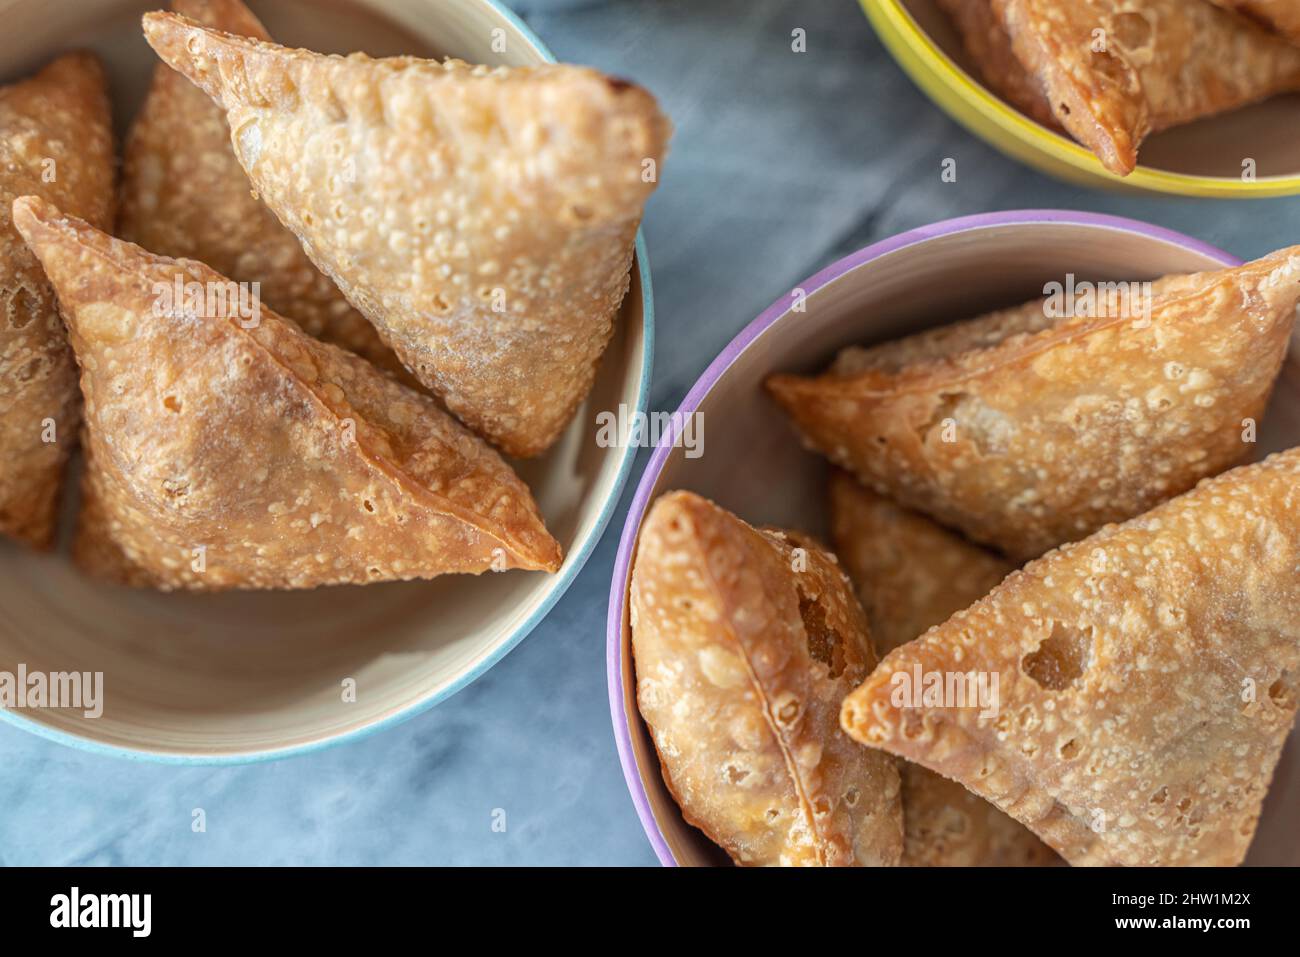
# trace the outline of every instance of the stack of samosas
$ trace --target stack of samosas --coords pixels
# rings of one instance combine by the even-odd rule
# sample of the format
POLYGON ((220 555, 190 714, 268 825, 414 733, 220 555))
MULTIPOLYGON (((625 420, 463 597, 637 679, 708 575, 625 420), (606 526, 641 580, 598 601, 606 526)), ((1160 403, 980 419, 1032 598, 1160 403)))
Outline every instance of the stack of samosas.
POLYGON ((63 475, 82 412, 75 364, 58 312, 55 295, 36 258, 12 226, 11 208, 18 195, 38 194, 102 228, 110 228, 115 208, 113 142, 105 76, 97 59, 79 52, 61 57, 29 79, 0 89, 0 460, 0 532, 40 549, 53 546, 63 475))
POLYGON ((741 864, 899 864, 911 866, 1236 865, 1248 851, 1268 786, 1296 713, 1300 646, 1300 448, 1242 467, 1283 362, 1300 303, 1300 246, 1231 269, 1163 278, 1113 311, 1087 282, 1066 293, 869 348, 848 348, 820 376, 774 374, 766 385, 807 444, 837 465, 828 494, 835 556, 797 533, 759 532, 686 491, 666 494, 651 509, 641 529, 631 587, 631 627, 639 706, 682 814, 741 864), (844 750, 850 738, 871 755, 897 757, 897 778, 844 750), (838 726, 824 717, 843 688, 857 684, 840 698, 838 726))
POLYGON ((961 34, 965 49, 989 88, 1035 121, 1063 129, 1095 154, 1108 171, 1125 177, 1136 169, 1140 144, 1150 134, 1238 108, 1284 92, 1300 90, 1300 4, 1294 0, 938 0, 961 34))
POLYGON ((576 65, 497 68, 403 57, 329 56, 277 46, 240 0, 175 0, 174 12, 145 15, 144 35, 163 60, 128 138, 116 227, 112 137, 102 69, 88 53, 63 57, 30 80, 0 90, 0 288, 6 321, 0 328, 0 442, 10 467, 0 479, 0 531, 40 547, 53 543, 59 487, 84 403, 85 465, 73 558, 84 571, 112 581, 161 589, 299 588, 520 569, 555 571, 564 559, 528 489, 501 455, 537 456, 553 445, 587 395, 628 285, 635 233, 671 128, 648 92, 576 65))

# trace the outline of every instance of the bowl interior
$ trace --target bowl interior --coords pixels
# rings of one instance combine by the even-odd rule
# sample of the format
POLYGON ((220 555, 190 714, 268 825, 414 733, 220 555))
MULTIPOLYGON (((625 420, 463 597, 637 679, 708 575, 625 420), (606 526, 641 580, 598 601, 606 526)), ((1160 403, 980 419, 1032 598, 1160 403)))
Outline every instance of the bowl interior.
MULTIPOLYGON (((628 450, 597 447, 592 419, 600 409, 637 408, 643 397, 646 341, 642 275, 634 265, 631 287, 592 392, 567 433, 544 458, 515 465, 538 499, 548 527, 567 552, 565 566, 557 575, 517 571, 497 575, 445 577, 431 581, 291 592, 167 595, 98 584, 79 575, 64 555, 40 556, 0 543, 0 670, 104 672, 104 714, 89 720, 79 711, 35 710, 9 713, 32 727, 150 753, 218 758, 290 749, 359 730, 438 699, 478 673, 530 628, 573 577, 599 534, 626 474, 628 450), (343 702, 342 682, 356 681, 356 703, 343 702)), ((459 56, 473 62, 542 63, 547 55, 491 6, 477 0, 281 0, 253 3, 253 7, 279 42, 334 52, 459 56), (506 53, 493 53, 493 30, 504 30, 506 53)), ((121 0, 64 4, 0 0, 8 41, 0 49, 0 80, 14 79, 65 49, 85 45, 109 63, 117 125, 124 130, 138 107, 157 59, 140 35, 139 14, 166 4, 121 0)))
MULTIPOLYGON (((1030 221, 957 228, 879 255, 864 250, 865 260, 817 288, 818 279, 803 285, 809 294, 803 314, 776 307, 755 324, 774 318, 708 386, 712 368, 695 388, 707 389, 697 407, 703 426, 704 454, 689 459, 682 448, 669 449, 656 476, 657 452, 628 519, 629 529, 641 521, 648 506, 663 492, 684 488, 708 497, 752 523, 792 527, 826 538, 826 469, 819 457, 804 451, 778 408, 762 393, 761 382, 771 371, 820 371, 841 346, 873 343, 1041 296, 1044 283, 1072 271, 1079 280, 1148 280, 1169 273, 1220 267, 1226 260, 1199 249, 1114 224, 1030 221)), ((653 744, 637 709, 627 607, 631 562, 626 561, 626 575, 616 582, 611 693, 615 695, 616 722, 626 723, 627 745, 621 749, 629 784, 648 833, 665 863, 700 865, 718 862, 721 853, 698 831, 686 823, 665 786, 653 744)), ((1256 863, 1300 863, 1294 815, 1283 821, 1283 810, 1300 792, 1300 767, 1285 755, 1250 859, 1256 863)), ((1280 384, 1260 437, 1261 454, 1300 444, 1300 377, 1294 345, 1285 383, 1280 384)), ((633 536, 626 532, 620 560, 635 546, 633 536)))
MULTIPOLYGON (((1254 159, 1258 180, 1300 176, 1300 93, 1270 98, 1264 102, 1152 135, 1142 144, 1140 152, 1141 168, 1190 176, 1217 178, 1241 184, 1244 160, 1254 159)), ((981 87, 980 72, 967 55, 957 30, 935 0, 898 0, 916 24, 941 51, 981 87)), ((1073 139, 1050 130, 1024 117, 1044 134, 1059 140, 1062 147, 1074 145, 1073 139)))

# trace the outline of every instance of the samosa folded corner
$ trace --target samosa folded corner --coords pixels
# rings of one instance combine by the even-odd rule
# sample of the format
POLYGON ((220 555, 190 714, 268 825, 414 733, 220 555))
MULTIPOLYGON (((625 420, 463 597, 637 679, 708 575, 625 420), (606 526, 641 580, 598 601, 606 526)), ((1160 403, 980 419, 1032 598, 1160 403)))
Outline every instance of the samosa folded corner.
POLYGON ((954 671, 924 670, 918 662, 909 669, 899 669, 890 676, 891 691, 890 704, 899 709, 936 708, 976 708, 981 718, 996 717, 999 711, 1000 672, 995 671, 954 671))

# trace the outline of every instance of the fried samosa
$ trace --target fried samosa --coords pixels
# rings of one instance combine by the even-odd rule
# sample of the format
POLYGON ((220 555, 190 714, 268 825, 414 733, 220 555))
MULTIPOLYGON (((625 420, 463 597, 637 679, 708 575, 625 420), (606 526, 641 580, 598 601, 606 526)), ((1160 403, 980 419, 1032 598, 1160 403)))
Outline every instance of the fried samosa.
MULTIPOLYGON (((984 596, 1014 569, 1009 563, 935 525, 927 519, 865 489, 848 474, 837 470, 831 480, 832 529, 835 549, 850 576, 867 617, 876 649, 886 655, 984 596)), ((1029 830, 959 784, 905 760, 900 765, 905 832, 902 866, 1044 866, 1059 863, 1059 858, 1029 830)))
POLYGON ((1020 561, 1030 559, 1063 542, 1079 540, 1107 523, 1133 517, 1240 461, 1248 451, 1286 351, 1300 296, 1300 246, 1236 268, 1160 279, 1152 284, 1059 283, 1048 298, 867 349, 847 348, 822 377, 772 376, 767 387, 800 428, 804 441, 878 491, 1020 561))
POLYGON ((979 72, 979 77, 993 92, 1042 125, 1055 129, 1059 126, 1043 91, 1036 78, 1030 75, 1014 54, 1009 37, 993 10, 991 0, 939 0, 938 6, 949 16, 962 39, 964 48, 979 72))
POLYGON ((1241 13, 1265 25, 1294 43, 1300 44, 1300 0, 1210 0, 1219 6, 1241 13))
MULTIPOLYGON (((252 194, 250 183, 234 154, 225 114, 206 94, 166 65, 158 64, 143 106, 133 125, 126 145, 118 235, 157 254, 198 260, 237 282, 259 282, 261 300, 317 338, 349 349, 415 383, 369 321, 351 306, 331 280, 314 267, 296 237, 252 194)), ((269 41, 265 28, 240 0, 173 0, 171 9, 208 26, 239 35, 269 41)))
POLYGON ((812 542, 791 533, 755 529, 691 492, 672 492, 656 501, 641 529, 632 582, 631 625, 639 707, 652 733, 668 786, 686 818, 742 865, 895 865, 904 841, 898 775, 893 758, 852 743, 838 727, 839 702, 876 665, 864 616, 834 558, 812 542))
POLYGON ((1135 170, 1139 146, 1148 134, 1260 101, 1278 93, 1300 89, 1300 50, 1251 22, 1203 2, 1183 0, 991 0, 1020 62, 1038 81, 1058 121, 1111 172, 1123 176, 1135 170))
POLYGON ((308 254, 372 323, 411 371, 464 422, 514 456, 536 456, 554 443, 588 392, 628 285, 635 233, 665 150, 670 127, 649 92, 591 70, 567 65, 492 69, 453 61, 326 56, 219 33, 172 14, 151 13, 144 20, 146 37, 163 60, 205 90, 227 113, 236 154, 261 198, 300 239, 308 254))
POLYGON ((10 222, 10 206, 19 195, 41 194, 105 229, 111 225, 114 208, 114 145, 105 74, 98 60, 87 52, 62 55, 31 78, 0 88, 0 461, 0 533, 41 549, 53 544, 66 463, 77 436, 80 406, 74 361, 53 292, 39 264, 10 222))
POLYGON ((160 257, 109 236, 31 196, 14 203, 14 223, 41 261, 58 294, 82 374, 87 462, 74 560, 95 576, 158 589, 303 588, 516 568, 556 570, 561 549, 546 531, 528 490, 496 452, 453 420, 429 397, 403 386, 351 352, 318 341, 245 295, 242 288, 197 262, 160 257))
POLYGON ((1149 513, 1053 552, 1007 578, 985 598, 892 653, 844 703, 842 725, 856 740, 907 758, 963 784, 1024 823, 1074 865, 1237 865, 1246 854, 1275 765, 1295 718, 1300 649, 1300 448, 1211 479, 1149 513), (971 708, 969 688, 975 680, 998 690, 995 708, 971 708))
POLYGON ((992 552, 972 544, 924 517, 868 490, 847 473, 835 469, 830 482, 832 533, 835 551, 854 584, 870 625, 874 647, 884 655, 913 639, 990 592, 1016 567, 992 552))

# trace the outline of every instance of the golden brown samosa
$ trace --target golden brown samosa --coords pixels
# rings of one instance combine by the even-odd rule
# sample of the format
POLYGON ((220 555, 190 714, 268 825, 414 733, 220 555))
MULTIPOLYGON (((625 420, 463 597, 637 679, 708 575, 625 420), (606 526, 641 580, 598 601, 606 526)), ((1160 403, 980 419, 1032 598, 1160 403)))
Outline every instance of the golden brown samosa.
MULTIPOLYGON (((134 122, 126 146, 117 235, 160 255, 198 260, 237 282, 259 282, 262 301, 318 338, 357 352, 381 367, 405 375, 403 367, 366 318, 353 309, 331 280, 313 266, 296 237, 253 195, 251 185, 233 151, 224 112, 188 80, 164 64, 157 65, 146 100, 134 122)), ((171 8, 195 21, 237 35, 270 40, 263 26, 241 0, 173 0, 171 8)))
POLYGON ((91 53, 63 55, 29 79, 0 88, 0 461, 0 532, 40 549, 52 546, 66 462, 76 439, 80 405, 74 362, 53 292, 40 266, 10 222, 10 208, 15 198, 27 194, 41 195, 106 229, 112 224, 114 201, 114 150, 109 101, 103 68, 91 53))
MULTIPOLYGON (((923 517, 865 489, 848 474, 837 470, 831 480, 832 531, 836 552, 849 574, 867 616, 875 647, 882 655, 902 646, 985 595, 1014 569, 1009 563, 943 529, 923 517)), ((902 866, 1043 866, 1059 863, 1059 858, 1029 830, 959 784, 906 760, 900 763, 906 841, 902 866)))
POLYGON ((1124 176, 1135 170, 1139 146, 1148 134, 1259 101, 1281 92, 1300 89, 1300 50, 1251 22, 1206 3, 1183 0, 991 0, 1020 62, 1039 82, 1058 121, 1112 172, 1124 176))
POLYGON ((74 560, 95 576, 161 589, 302 588, 516 568, 556 570, 561 549, 546 531, 529 491, 494 451, 443 412, 430 397, 404 387, 349 351, 319 342, 246 295, 246 290, 197 262, 160 257, 105 234, 31 196, 14 203, 14 223, 41 261, 58 294, 82 372, 87 466, 74 560))
POLYGON ((1210 0, 1219 6, 1239 12, 1265 25, 1295 43, 1300 44, 1300 0, 1210 0))
POLYGON ((1059 282, 1049 298, 870 348, 847 348, 821 377, 775 375, 767 387, 796 422, 805 441, 878 491, 1020 561, 1037 556, 1057 544, 1082 538, 1109 522, 1129 519, 1241 460, 1253 446, 1255 431, 1283 360, 1300 298, 1300 246, 1236 268, 1160 279, 1150 285, 1059 282))
POLYGON ((869 621, 875 650, 885 655, 987 594, 1015 568, 1013 564, 935 524, 927 518, 865 488, 846 472, 836 469, 831 476, 830 491, 833 546, 849 575, 869 621))
POLYGON ((1202 482, 1196 489, 1138 518, 1067 545, 1006 578, 990 595, 894 652, 844 703, 842 725, 856 740, 916 762, 960 782, 1031 828, 1074 865, 1236 865, 1245 857, 1280 752, 1295 719, 1300 652, 1300 448, 1202 482), (996 689, 996 708, 972 708, 968 693, 973 681, 996 689))
POLYGON ((1009 38, 1001 22, 994 13, 991 0, 939 0, 939 6, 949 16, 961 37, 967 54, 974 63, 981 79, 991 91, 1042 125, 1055 129, 1059 126, 1038 80, 1030 75, 1014 54, 1009 38))
POLYGON ((903 846, 898 774, 892 757, 857 746, 838 727, 839 702, 875 665, 864 616, 834 558, 803 536, 754 528, 691 492, 672 492, 658 498, 641 527, 631 590, 631 630, 640 710, 650 728, 669 787, 686 818, 742 865, 895 865, 903 846))
POLYGON ((635 233, 665 150, 670 127, 649 93, 629 83, 568 64, 496 69, 453 61, 327 56, 223 34, 169 13, 151 13, 144 20, 146 37, 165 62, 190 78, 226 110, 237 156, 262 199, 301 240, 308 254, 372 323, 404 362, 461 420, 514 456, 536 456, 554 443, 588 392, 628 285, 635 233))

